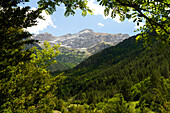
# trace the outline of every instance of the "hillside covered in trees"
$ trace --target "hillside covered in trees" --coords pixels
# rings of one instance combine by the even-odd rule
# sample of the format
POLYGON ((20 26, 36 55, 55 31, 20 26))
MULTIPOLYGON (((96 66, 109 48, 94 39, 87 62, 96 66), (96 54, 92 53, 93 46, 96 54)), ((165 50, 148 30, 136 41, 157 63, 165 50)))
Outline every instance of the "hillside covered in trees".
MULTIPOLYGON (((169 106, 170 98, 169 99, 170 92, 170 50, 169 46, 161 46, 158 42, 154 42, 154 44, 149 48, 145 48, 142 42, 136 42, 135 37, 137 36, 133 36, 117 45, 118 46, 108 48, 90 57, 86 60, 81 63, 73 69, 65 71, 63 75, 66 77, 65 80, 58 84, 58 88, 55 94, 59 99, 63 99, 66 103, 77 104, 79 105, 72 108, 73 111, 77 109, 82 109, 89 112, 102 112, 111 113, 118 112, 116 113, 125 112, 134 112, 132 113, 141 112, 147 112, 151 111, 156 112, 163 112, 170 109, 170 104, 169 106)), ((63 111, 65 106, 63 104, 63 111)), ((55 73, 52 74, 55 75, 55 73)))

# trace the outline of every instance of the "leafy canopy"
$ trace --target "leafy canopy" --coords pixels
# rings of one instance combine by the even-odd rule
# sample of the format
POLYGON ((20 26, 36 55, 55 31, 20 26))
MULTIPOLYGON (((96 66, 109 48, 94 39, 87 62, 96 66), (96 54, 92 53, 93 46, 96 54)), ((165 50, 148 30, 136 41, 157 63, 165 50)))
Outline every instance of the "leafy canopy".
POLYGON ((59 5, 64 4, 66 9, 65 14, 64 14, 66 17, 70 15, 74 15, 75 14, 75 10, 78 9, 82 10, 82 16, 86 16, 87 14, 87 12, 92 13, 92 12, 89 8, 88 6, 87 8, 87 2, 88 4, 87 0, 39 0, 38 5, 39 3, 39 8, 41 8, 45 9, 48 14, 52 14, 55 10, 56 12, 56 6, 61 6, 59 5))
POLYGON ((125 18, 129 19, 133 19, 133 22, 136 22, 139 27, 139 22, 140 23, 144 21, 145 25, 140 27, 141 28, 136 30, 141 32, 142 35, 140 35, 136 38, 139 39, 143 39, 147 42, 153 41, 153 39, 159 40, 169 45, 170 43, 170 8, 170 1, 168 0, 96 0, 98 1, 100 5, 105 6, 105 10, 104 12, 107 17, 111 11, 111 17, 113 18, 117 17, 116 16, 117 13, 120 17, 120 20, 124 22, 125 18))
POLYGON ((7 77, 0 80, 0 94, 2 98, 0 100, 0 112, 12 112, 16 113, 27 112, 49 112, 54 109, 55 105, 56 105, 54 101, 55 97, 54 97, 53 93, 56 89, 56 83, 60 80, 60 76, 52 77, 46 69, 50 64, 55 63, 54 60, 49 63, 48 64, 49 59, 51 59, 57 55, 58 55, 58 47, 60 47, 56 45, 52 47, 48 44, 50 43, 45 42, 44 44, 45 48, 42 50, 40 50, 35 47, 32 48, 35 53, 31 53, 31 61, 27 62, 20 62, 18 65, 14 66, 10 66, 8 67, 9 71, 5 74, 11 75, 7 80, 7 77))

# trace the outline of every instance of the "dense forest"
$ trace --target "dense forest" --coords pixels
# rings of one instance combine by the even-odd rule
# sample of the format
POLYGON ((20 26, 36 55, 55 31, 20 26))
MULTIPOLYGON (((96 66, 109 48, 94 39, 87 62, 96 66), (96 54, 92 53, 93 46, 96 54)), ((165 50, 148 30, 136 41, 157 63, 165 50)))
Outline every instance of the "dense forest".
MULTIPOLYGON (((127 39, 116 46, 111 47, 104 50, 103 51, 92 56, 78 65, 78 66, 71 70, 66 70, 63 74, 66 78, 58 84, 58 88, 55 93, 59 100, 67 103, 67 104, 55 109, 62 110, 66 110, 65 107, 69 105, 68 102, 72 105, 76 104, 78 106, 72 106, 70 112, 78 112, 77 109, 82 109, 86 112, 104 112, 108 113, 117 112, 117 113, 124 112, 147 112, 151 111, 156 112, 164 112, 170 108, 169 104, 170 100, 169 96, 170 94, 170 72, 169 67, 170 59, 170 50, 169 46, 162 46, 156 41, 152 46, 145 48, 141 40, 138 44, 135 40, 136 36, 134 36, 128 39, 127 39)), ((59 73, 57 72, 52 74, 54 75, 59 73)))

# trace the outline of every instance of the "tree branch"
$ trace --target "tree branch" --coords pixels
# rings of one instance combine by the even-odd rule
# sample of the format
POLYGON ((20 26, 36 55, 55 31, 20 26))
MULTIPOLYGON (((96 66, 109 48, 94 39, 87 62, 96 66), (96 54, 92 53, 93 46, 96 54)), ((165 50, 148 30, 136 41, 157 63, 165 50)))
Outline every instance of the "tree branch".
POLYGON ((120 5, 125 6, 131 7, 135 9, 137 10, 135 11, 138 11, 140 15, 146 19, 147 21, 148 19, 148 21, 152 26, 153 24, 153 23, 157 26, 158 26, 163 30, 166 32, 164 33, 170 34, 170 32, 169 32, 165 29, 164 28, 164 26, 147 17, 147 16, 143 14, 139 6, 139 5, 136 4, 131 2, 132 3, 124 3, 120 1, 122 0, 117 0, 117 1, 120 5))

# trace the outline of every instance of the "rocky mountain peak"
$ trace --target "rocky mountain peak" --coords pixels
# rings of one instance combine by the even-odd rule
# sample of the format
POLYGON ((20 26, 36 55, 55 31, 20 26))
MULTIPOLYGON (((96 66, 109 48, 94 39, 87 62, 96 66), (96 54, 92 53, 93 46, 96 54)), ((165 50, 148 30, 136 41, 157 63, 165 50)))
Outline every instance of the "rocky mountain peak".
POLYGON ((35 36, 32 38, 40 41, 44 41, 47 40, 48 41, 52 41, 56 39, 56 37, 51 34, 50 34, 46 32, 44 33, 42 33, 35 36))
POLYGON ((93 33, 93 30, 89 29, 83 29, 85 30, 81 30, 78 34, 89 33, 93 33))
POLYGON ((41 33, 37 35, 46 36, 50 36, 55 37, 53 35, 47 32, 43 33, 41 33))

